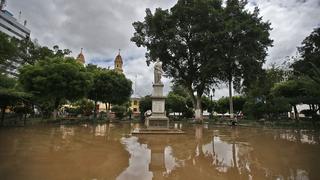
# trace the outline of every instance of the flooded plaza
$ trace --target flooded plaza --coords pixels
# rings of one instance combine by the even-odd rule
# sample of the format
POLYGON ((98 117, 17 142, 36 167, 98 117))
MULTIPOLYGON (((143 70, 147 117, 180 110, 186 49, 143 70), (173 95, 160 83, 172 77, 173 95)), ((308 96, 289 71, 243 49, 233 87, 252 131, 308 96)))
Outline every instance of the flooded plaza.
POLYGON ((37 126, 33 127, 0 129, 0 179, 97 179, 138 180, 161 179, 205 179, 288 179, 293 180, 320 179, 320 135, 318 131, 312 130, 256 128, 234 127, 217 127, 209 125, 172 124, 176 128, 181 128, 187 132, 182 135, 129 135, 132 129, 139 128, 139 124, 118 124, 66 126, 37 126))

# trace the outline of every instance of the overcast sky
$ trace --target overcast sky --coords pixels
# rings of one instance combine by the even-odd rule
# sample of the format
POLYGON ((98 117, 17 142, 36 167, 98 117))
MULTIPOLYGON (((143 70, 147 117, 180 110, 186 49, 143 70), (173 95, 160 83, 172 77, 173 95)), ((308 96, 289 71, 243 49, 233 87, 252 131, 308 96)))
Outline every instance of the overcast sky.
MULTIPOLYGON (((31 32, 32 39, 37 39, 39 44, 51 47, 56 44, 63 48, 68 48, 73 52, 72 55, 75 56, 79 53, 81 48, 84 48, 84 54, 86 59, 86 63, 92 63, 104 67, 113 67, 113 61, 118 52, 121 48, 121 55, 124 61, 124 71, 127 77, 136 83, 137 94, 143 96, 147 94, 151 94, 153 73, 151 67, 147 67, 145 61, 145 49, 136 47, 130 40, 134 31, 132 25, 133 21, 142 21, 145 15, 145 9, 149 8, 153 10, 158 7, 165 9, 172 7, 176 2, 176 0, 8 0, 6 9, 10 11, 18 18, 19 11, 22 11, 21 22, 26 19, 28 23, 27 25, 31 32)), ((269 20, 273 29, 271 32, 271 37, 274 41, 274 45, 268 52, 266 67, 271 63, 281 64, 287 56, 292 56, 296 54, 296 47, 300 45, 302 40, 311 33, 313 29, 320 26, 320 0, 249 0, 248 9, 253 9, 254 6, 258 6, 260 10, 260 14, 265 21, 269 20)), ((223 96, 227 96, 227 92, 225 88, 221 87, 215 94, 215 99, 223 96)), ((165 78, 165 91, 169 91, 170 81, 165 78)))

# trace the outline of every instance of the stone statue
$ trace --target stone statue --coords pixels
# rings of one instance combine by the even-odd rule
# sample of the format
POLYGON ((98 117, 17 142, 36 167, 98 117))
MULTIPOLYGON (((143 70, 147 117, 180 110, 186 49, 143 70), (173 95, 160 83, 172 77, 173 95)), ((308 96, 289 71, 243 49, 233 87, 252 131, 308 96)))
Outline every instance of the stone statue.
POLYGON ((155 65, 154 66, 154 84, 162 84, 161 79, 162 76, 164 72, 163 71, 162 67, 162 63, 159 59, 159 57, 156 61, 155 65))

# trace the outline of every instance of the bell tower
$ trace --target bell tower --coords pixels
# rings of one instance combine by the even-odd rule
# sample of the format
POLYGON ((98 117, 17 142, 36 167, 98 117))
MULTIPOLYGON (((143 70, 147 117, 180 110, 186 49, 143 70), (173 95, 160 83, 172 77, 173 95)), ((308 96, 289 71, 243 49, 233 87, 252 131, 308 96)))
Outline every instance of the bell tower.
POLYGON ((81 48, 81 52, 79 54, 76 59, 77 62, 83 65, 85 64, 85 58, 83 54, 83 48, 81 48))
POLYGON ((114 69, 116 72, 123 73, 123 68, 122 70, 123 63, 122 58, 120 54, 120 50, 119 48, 119 52, 115 59, 114 64, 114 69))

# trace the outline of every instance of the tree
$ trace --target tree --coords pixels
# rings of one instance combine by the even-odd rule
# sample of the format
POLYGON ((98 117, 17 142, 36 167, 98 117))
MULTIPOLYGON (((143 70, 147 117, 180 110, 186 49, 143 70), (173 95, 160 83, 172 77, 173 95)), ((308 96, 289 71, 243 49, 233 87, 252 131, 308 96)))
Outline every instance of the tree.
POLYGON ((104 69, 100 68, 96 65, 88 64, 87 68, 86 66, 88 72, 91 74, 92 80, 92 85, 89 90, 87 95, 90 100, 94 101, 94 120, 96 119, 97 115, 97 103, 98 101, 102 101, 104 98, 104 93, 103 90, 105 89, 100 87, 104 85, 100 80, 100 74, 103 70, 104 69))
MULTIPOLYGON (((220 113, 225 113, 229 111, 230 114, 229 103, 229 98, 225 97, 221 97, 217 102, 217 104, 216 111, 220 113)), ((234 110, 237 112, 243 111, 244 105, 246 102, 246 98, 243 96, 233 96, 232 99, 233 97, 234 106, 234 110)))
MULTIPOLYGON (((303 40, 301 47, 298 47, 299 56, 295 58, 295 62, 292 65, 293 71, 297 78, 293 80, 300 85, 304 85, 303 89, 300 88, 301 92, 299 101, 302 103, 309 104, 311 113, 316 114, 319 109, 319 91, 318 91, 320 83, 320 70, 319 72, 320 65, 319 61, 320 57, 320 27, 315 28, 311 34, 303 40)), ((292 80, 290 83, 293 84, 292 80)))
POLYGON ((221 57, 224 61, 222 64, 221 76, 220 78, 228 83, 229 91, 229 102, 231 118, 233 117, 233 104, 232 91, 233 87, 238 93, 244 87, 249 87, 251 82, 255 80, 257 74, 261 73, 263 63, 265 62, 267 48, 272 45, 272 41, 269 37, 269 31, 271 30, 269 22, 263 22, 261 17, 259 17, 259 9, 256 7, 252 13, 244 8, 246 7, 247 1, 231 0, 226 0, 226 6, 223 12, 224 32, 224 36, 220 51, 221 57))
POLYGON ((314 75, 312 71, 309 70, 313 68, 313 66, 320 68, 320 60, 319 62, 320 56, 320 27, 318 27, 307 37, 303 40, 302 45, 301 47, 298 47, 299 55, 300 55, 292 65, 293 68, 295 73, 307 75, 312 77, 314 75))
POLYGON ((134 36, 130 39, 139 47, 141 46, 146 47, 148 52, 146 54, 148 64, 158 58, 163 62, 163 67, 166 76, 173 78, 173 81, 181 85, 186 88, 196 110, 196 120, 202 120, 201 109, 201 98, 204 93, 210 89, 210 86, 216 83, 216 78, 218 71, 217 64, 218 58, 216 58, 218 53, 216 50, 220 44, 219 40, 222 39, 220 35, 223 27, 220 15, 222 10, 222 4, 220 0, 209 0, 205 1, 191 0, 178 0, 177 4, 169 10, 156 9, 154 14, 151 13, 150 9, 146 9, 146 16, 144 22, 133 22, 135 30, 134 36))
MULTIPOLYGON (((237 90, 240 88, 240 81, 244 85, 248 84, 254 76, 255 72, 260 69, 265 60, 267 47, 271 45, 272 42, 269 37, 270 24, 262 22, 262 18, 258 16, 259 12, 257 7, 253 13, 245 10, 246 1, 228 0, 226 7, 222 6, 221 1, 217 0, 197 1, 199 0, 179 0, 175 6, 169 10, 156 9, 154 14, 147 8, 145 21, 132 23, 135 29, 134 37, 131 39, 138 47, 143 46, 147 48, 148 53, 146 53, 147 61, 153 61, 158 57, 164 64, 164 69, 167 76, 172 77, 174 81, 184 86, 188 91, 196 110, 196 119, 201 120, 201 98, 204 93, 209 91, 211 86, 218 82, 218 78, 229 83, 230 88, 233 81, 237 90)), ((232 98, 230 99, 230 110, 232 115, 232 98)), ((231 90, 230 91, 230 97, 232 97, 231 90)))
POLYGON ((147 110, 151 110, 152 108, 152 100, 150 95, 148 95, 140 99, 139 106, 140 113, 141 119, 144 119, 144 114, 147 110))
POLYGON ((1 32, 0 33, 0 73, 7 73, 7 69, 9 68, 12 63, 9 63, 9 60, 14 58, 18 51, 18 49, 16 45, 10 40, 10 37, 5 34, 1 32))
POLYGON ((91 80, 90 76, 82 65, 77 63, 74 59, 70 58, 56 57, 54 58, 48 58, 45 60, 37 62, 33 65, 27 65, 20 69, 19 80, 23 87, 26 91, 32 93, 36 97, 38 101, 46 103, 51 103, 54 111, 53 116, 55 120, 57 113, 58 109, 62 102, 66 100, 73 101, 81 98, 85 96, 90 86, 91 80))
POLYGON ((311 81, 306 78, 302 77, 295 77, 295 79, 293 79, 279 83, 276 84, 272 89, 272 94, 278 97, 283 97, 287 98, 294 110, 296 120, 298 120, 299 119, 298 112, 296 105, 301 103, 310 104, 320 104, 320 94, 318 90, 319 86, 314 86, 314 82, 309 82, 311 81))
POLYGON ((90 66, 91 71, 93 78, 93 83, 88 94, 89 99, 95 101, 95 104, 99 101, 106 103, 117 105, 121 105, 129 101, 132 91, 132 82, 128 79, 122 74, 116 72, 116 71, 98 68, 99 67, 90 66))
POLYGON ((174 92, 169 92, 168 96, 167 97, 165 105, 166 105, 166 110, 167 108, 168 113, 171 112, 182 112, 180 113, 184 112, 187 107, 186 106, 186 98, 179 95, 172 93, 174 92))
POLYGON ((84 115, 89 116, 87 115, 91 115, 95 108, 95 106, 93 102, 88 100, 89 99, 84 99, 86 98, 79 100, 74 103, 73 104, 79 108, 79 112, 84 115))
POLYGON ((244 106, 244 114, 248 116, 252 116, 255 118, 261 118, 267 116, 274 117, 280 114, 280 111, 286 110, 288 106, 287 101, 280 97, 276 96, 271 93, 272 89, 275 85, 277 83, 283 82, 291 77, 291 71, 283 69, 284 68, 279 67, 274 64, 272 64, 270 68, 264 70, 263 69, 261 73, 257 74, 257 78, 250 85, 246 91, 246 102, 244 106), (276 106, 279 108, 279 111, 273 108, 276 106))
POLYGON ((124 106, 114 105, 113 107, 112 105, 112 110, 115 114, 116 117, 120 120, 123 118, 126 111, 126 107, 124 106))
POLYGON ((28 94, 22 91, 17 88, 17 81, 15 78, 9 77, 5 75, 0 74, 0 101, 1 117, 1 121, 0 126, 3 126, 5 115, 5 110, 10 106, 14 106, 19 103, 20 103, 24 108, 26 103, 24 103, 29 97, 30 99, 30 94, 28 94))

